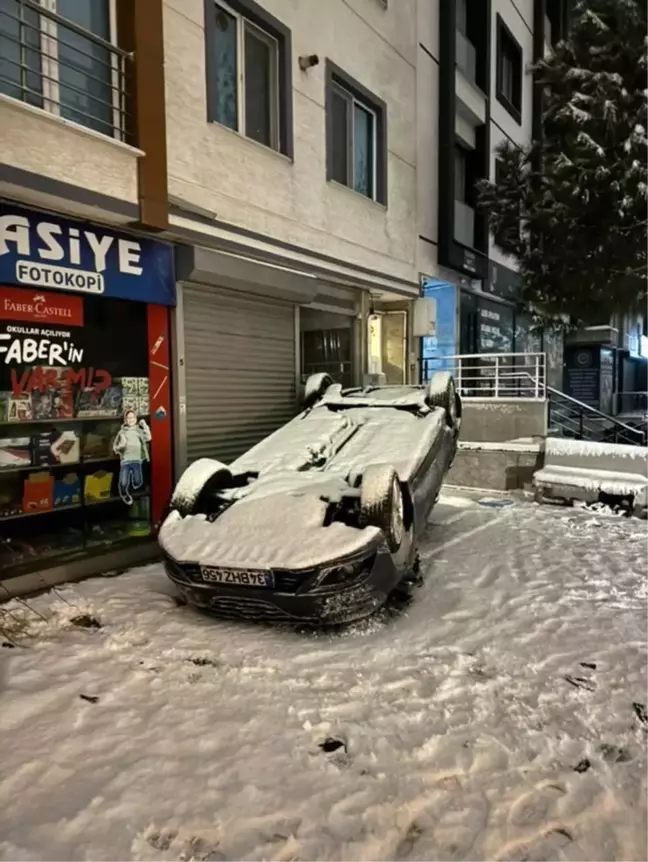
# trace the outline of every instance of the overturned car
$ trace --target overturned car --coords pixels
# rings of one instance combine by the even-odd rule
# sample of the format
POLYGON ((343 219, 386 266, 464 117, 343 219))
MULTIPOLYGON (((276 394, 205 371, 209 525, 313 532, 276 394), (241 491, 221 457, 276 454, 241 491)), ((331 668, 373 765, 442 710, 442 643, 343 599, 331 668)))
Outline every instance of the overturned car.
POLYGON ((313 375, 307 382, 303 412, 228 466, 212 459, 200 459, 189 466, 179 480, 159 536, 167 573, 189 603, 223 616, 309 624, 342 623, 366 617, 382 605, 396 586, 412 572, 418 543, 455 453, 461 420, 461 402, 451 374, 439 371, 426 387, 391 386, 344 390, 326 374, 313 375))

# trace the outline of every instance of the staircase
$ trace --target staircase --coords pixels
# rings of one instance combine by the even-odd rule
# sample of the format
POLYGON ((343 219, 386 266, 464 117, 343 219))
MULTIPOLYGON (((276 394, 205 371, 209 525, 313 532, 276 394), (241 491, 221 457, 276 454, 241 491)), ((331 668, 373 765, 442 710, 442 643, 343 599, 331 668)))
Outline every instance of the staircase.
POLYGON ((546 386, 548 401, 548 436, 568 438, 595 442, 614 443, 633 446, 645 446, 647 441, 646 422, 631 425, 596 409, 567 395, 559 390, 546 386))

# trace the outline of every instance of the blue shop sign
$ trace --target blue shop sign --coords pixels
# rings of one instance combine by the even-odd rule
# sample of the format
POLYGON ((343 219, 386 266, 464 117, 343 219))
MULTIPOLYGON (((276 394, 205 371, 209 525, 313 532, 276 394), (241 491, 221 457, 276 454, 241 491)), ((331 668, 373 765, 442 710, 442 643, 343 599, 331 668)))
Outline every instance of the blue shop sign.
POLYGON ((126 234, 83 222, 71 221, 2 203, 0 207, 0 283, 7 285, 23 285, 44 289, 50 289, 171 306, 176 304, 173 248, 166 243, 126 234))
POLYGON ((436 302, 436 336, 422 337, 422 381, 427 381, 434 372, 441 370, 453 370, 457 361, 451 358, 457 354, 457 289, 455 285, 448 282, 434 279, 424 278, 421 284, 423 296, 434 298, 436 302))

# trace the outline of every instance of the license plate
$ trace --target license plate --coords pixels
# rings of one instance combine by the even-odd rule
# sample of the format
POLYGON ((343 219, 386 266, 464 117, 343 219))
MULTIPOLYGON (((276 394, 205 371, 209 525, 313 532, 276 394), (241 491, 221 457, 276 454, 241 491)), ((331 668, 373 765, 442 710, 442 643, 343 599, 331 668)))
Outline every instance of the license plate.
POLYGON ((270 588, 274 587, 274 577, 272 573, 266 572, 256 572, 240 570, 235 570, 207 567, 201 567, 201 573, 202 577, 205 582, 255 587, 270 588))

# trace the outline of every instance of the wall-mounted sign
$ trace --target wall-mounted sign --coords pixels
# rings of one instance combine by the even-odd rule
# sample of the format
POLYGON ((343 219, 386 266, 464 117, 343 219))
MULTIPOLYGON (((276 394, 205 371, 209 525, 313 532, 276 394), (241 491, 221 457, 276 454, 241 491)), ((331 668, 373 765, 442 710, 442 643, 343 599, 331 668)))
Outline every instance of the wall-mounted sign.
POLYGON ((39 324, 53 324, 61 326, 83 326, 83 300, 80 296, 41 292, 30 290, 0 286, 0 320, 12 320, 33 322, 39 324))
POLYGON ((601 349, 597 346, 573 346, 565 348, 565 361, 564 390, 566 394, 579 401, 597 408, 599 407, 601 394, 601 349))
POLYGON ((479 302, 478 343, 478 353, 513 353, 514 323, 513 309, 506 305, 488 301, 480 298, 479 302))
POLYGON ((457 288, 453 283, 424 278, 421 283, 423 296, 436 300, 436 335, 422 338, 422 379, 427 380, 434 371, 444 369, 452 369, 455 363, 449 358, 457 355, 457 288))
POLYGON ((105 228, 81 222, 65 220, 55 216, 0 203, 0 284, 23 285, 42 291, 48 289, 126 299, 164 305, 175 305, 175 283, 173 250, 169 244, 140 237, 130 236, 105 228))

